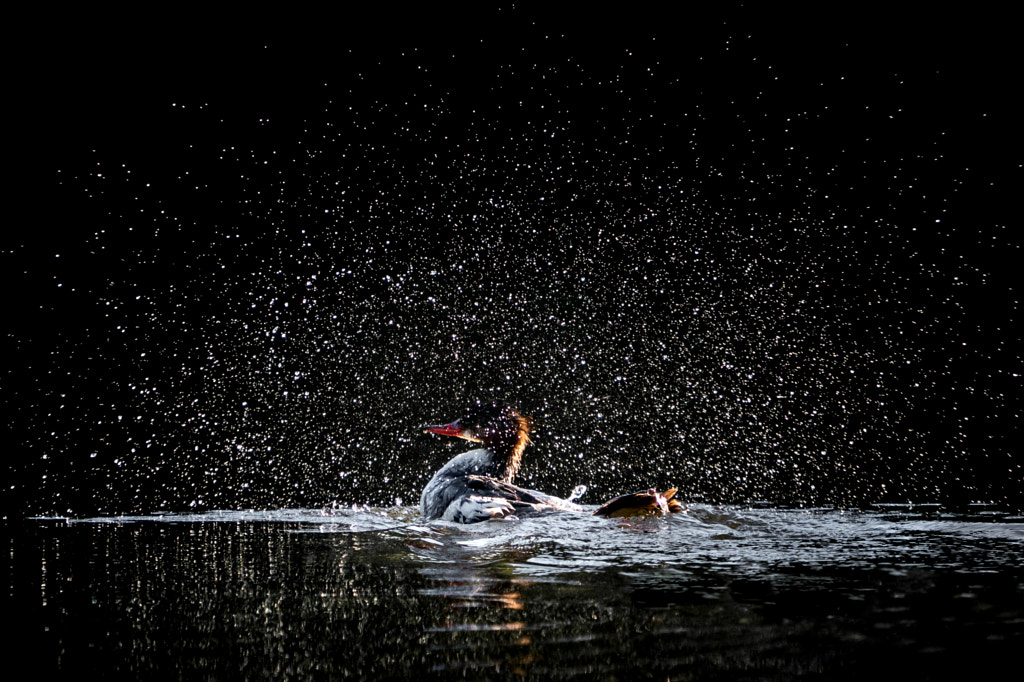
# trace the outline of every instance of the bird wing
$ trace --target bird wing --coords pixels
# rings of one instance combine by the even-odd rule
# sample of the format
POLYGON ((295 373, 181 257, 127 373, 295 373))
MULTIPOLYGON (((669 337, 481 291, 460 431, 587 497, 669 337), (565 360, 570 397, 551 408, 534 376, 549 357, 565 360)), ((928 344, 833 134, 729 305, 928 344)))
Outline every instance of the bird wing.
POLYGON ((445 489, 446 497, 451 500, 442 516, 443 520, 465 523, 469 523, 507 516, 514 514, 558 509, 579 511, 579 507, 565 500, 514 485, 489 476, 467 475, 450 479, 445 489))

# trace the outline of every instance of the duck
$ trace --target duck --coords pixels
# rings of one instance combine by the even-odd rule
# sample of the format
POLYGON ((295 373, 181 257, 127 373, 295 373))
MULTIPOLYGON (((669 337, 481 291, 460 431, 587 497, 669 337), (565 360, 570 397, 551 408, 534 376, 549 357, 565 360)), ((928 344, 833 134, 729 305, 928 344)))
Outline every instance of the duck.
MULTIPOLYGON (((419 510, 425 519, 461 523, 472 523, 524 514, 549 511, 585 512, 583 508, 573 502, 586 488, 580 485, 569 500, 515 485, 513 481, 521 466, 524 449, 531 444, 532 420, 507 403, 478 400, 470 405, 457 419, 447 423, 421 427, 424 433, 460 438, 482 446, 453 457, 434 474, 422 491, 419 510)), ((658 516, 683 510, 683 506, 675 499, 676 489, 660 492, 653 489, 615 497, 592 514, 600 517, 621 518, 650 515, 658 516)))
POLYGON ((483 446, 455 456, 434 474, 423 490, 420 502, 421 515, 428 520, 438 519, 458 523, 471 523, 524 513, 557 510, 581 512, 582 508, 568 500, 514 485, 513 481, 521 466, 523 452, 530 443, 532 418, 521 414, 510 405, 497 402, 476 401, 460 417, 446 424, 424 426, 422 432, 465 439, 483 446))

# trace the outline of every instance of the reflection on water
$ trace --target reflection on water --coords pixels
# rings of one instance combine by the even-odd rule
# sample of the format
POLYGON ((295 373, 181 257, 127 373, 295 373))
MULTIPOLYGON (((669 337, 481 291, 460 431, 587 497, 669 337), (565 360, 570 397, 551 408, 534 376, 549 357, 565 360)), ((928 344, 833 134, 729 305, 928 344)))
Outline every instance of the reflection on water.
POLYGON ((77 521, 35 519, 8 528, 7 598, 45 676, 77 677, 87 670, 102 678, 191 679, 481 678, 852 679, 866 675, 923 679, 965 675, 999 678, 1024 638, 1024 528, 1018 518, 693 508, 687 514, 659 520, 616 522, 567 513, 464 527, 420 524, 413 510, 239 512, 77 521))

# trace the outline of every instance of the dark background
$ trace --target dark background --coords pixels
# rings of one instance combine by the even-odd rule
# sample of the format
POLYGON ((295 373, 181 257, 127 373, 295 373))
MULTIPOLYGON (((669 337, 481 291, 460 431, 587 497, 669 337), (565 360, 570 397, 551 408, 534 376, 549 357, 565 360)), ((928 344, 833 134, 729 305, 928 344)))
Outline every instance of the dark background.
POLYGON ((1020 186, 1019 63, 1009 16, 984 2, 952 15, 927 5, 760 8, 732 2, 714 10, 582 5, 566 9, 520 2, 500 8, 388 6, 356 13, 212 14, 198 10, 21 15, 12 18, 7 97, 14 178, 2 252, 8 307, 0 404, 7 417, 5 511, 16 515, 415 502, 428 475, 462 446, 421 435, 416 426, 452 418, 474 397, 507 399, 535 416, 538 428, 523 482, 563 494, 582 481, 592 487, 591 501, 648 485, 679 486, 686 500, 857 505, 879 501, 1023 503, 1020 420, 1019 218, 1011 202, 1020 186))

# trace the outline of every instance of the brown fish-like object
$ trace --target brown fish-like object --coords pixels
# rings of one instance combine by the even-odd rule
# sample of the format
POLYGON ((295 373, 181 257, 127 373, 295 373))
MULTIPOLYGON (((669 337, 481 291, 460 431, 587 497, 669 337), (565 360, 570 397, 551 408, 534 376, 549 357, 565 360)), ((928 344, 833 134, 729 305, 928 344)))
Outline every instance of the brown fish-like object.
POLYGON ((677 489, 670 489, 662 493, 653 488, 651 489, 617 497, 609 501, 596 510, 592 515, 610 518, 625 518, 641 516, 662 516, 669 513, 677 513, 684 510, 683 506, 678 500, 674 499, 677 489))

